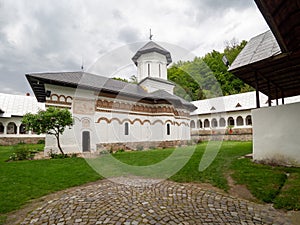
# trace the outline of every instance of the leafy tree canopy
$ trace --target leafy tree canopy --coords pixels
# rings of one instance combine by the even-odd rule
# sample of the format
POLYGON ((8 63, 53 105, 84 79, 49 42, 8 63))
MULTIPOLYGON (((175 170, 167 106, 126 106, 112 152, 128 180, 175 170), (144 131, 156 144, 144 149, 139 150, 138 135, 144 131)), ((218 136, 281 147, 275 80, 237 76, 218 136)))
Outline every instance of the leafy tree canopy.
POLYGON ((25 124, 27 130, 31 130, 39 134, 44 133, 48 134, 53 135, 57 138, 58 147, 61 153, 64 154, 64 153, 60 145, 60 139, 59 141, 60 136, 64 131, 67 126, 71 127, 73 125, 73 121, 72 116, 69 110, 67 109, 61 109, 53 107, 50 107, 46 109, 48 110, 43 111, 39 111, 37 114, 33 114, 29 113, 25 114, 22 120, 22 123, 25 124))
POLYGON ((173 64, 168 70, 168 79, 176 83, 177 84, 174 90, 175 94, 187 100, 197 100, 225 95, 235 94, 250 91, 254 89, 229 72, 227 67, 222 60, 223 56, 225 55, 229 62, 230 65, 248 42, 242 41, 239 45, 235 38, 229 42, 226 42, 226 46, 223 53, 214 50, 203 57, 195 57, 193 61, 179 62, 173 64))

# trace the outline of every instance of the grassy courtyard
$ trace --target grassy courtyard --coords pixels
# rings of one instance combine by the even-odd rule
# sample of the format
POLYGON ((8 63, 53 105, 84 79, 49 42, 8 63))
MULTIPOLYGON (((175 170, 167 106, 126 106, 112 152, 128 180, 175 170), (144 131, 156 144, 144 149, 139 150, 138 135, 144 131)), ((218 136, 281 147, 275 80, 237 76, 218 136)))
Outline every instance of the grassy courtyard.
MULTIPOLYGON (((223 142, 221 148, 213 162, 202 172, 199 171, 199 163, 204 154, 209 154, 211 150, 206 150, 207 143, 201 143, 191 150, 192 147, 184 147, 177 149, 148 150, 132 152, 120 152, 112 155, 113 158, 137 168, 140 166, 152 165, 165 160, 177 150, 169 163, 174 166, 184 158, 186 152, 190 152, 191 154, 186 163, 178 172, 172 175, 169 179, 177 182, 202 182, 209 183, 228 192, 229 188, 227 180, 228 175, 231 174, 235 182, 239 184, 244 184, 257 199, 262 202, 274 203, 274 207, 288 209, 300 210, 300 168, 294 168, 274 167, 255 164, 249 159, 239 158, 242 156, 251 152, 252 146, 252 142, 223 142)), ((5 214, 17 209, 29 201, 56 191, 94 181, 102 178, 99 174, 95 172, 85 160, 81 158, 51 159, 45 160, 29 160, 5 162, 13 152, 14 146, 0 146, 0 222, 5 216, 5 214)), ((113 171, 112 175, 125 175, 118 172, 117 166, 113 164, 104 169, 109 171, 113 171)), ((33 145, 29 148, 42 148, 42 145, 33 145)), ((104 155, 100 160, 105 160, 111 155, 104 155)), ((149 176, 158 176, 154 173, 150 173, 149 176)), ((159 170, 162 175, 165 170, 159 170)), ((141 175, 139 174, 131 173, 134 175, 141 175)))

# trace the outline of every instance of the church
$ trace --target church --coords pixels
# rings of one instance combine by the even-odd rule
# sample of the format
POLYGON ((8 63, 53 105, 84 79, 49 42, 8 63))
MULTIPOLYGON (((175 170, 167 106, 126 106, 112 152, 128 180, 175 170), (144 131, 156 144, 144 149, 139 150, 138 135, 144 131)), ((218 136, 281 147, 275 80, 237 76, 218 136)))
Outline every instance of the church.
MULTIPOLYGON (((132 59, 137 68, 137 78, 138 84, 127 83, 102 76, 84 72, 59 72, 35 73, 25 74, 38 101, 45 103, 46 108, 51 106, 69 109, 73 115, 74 125, 69 129, 67 128, 61 138, 61 145, 65 153, 99 152, 104 151, 115 151, 121 149, 138 149, 176 146, 187 143, 190 139, 190 113, 196 109, 194 105, 173 94, 175 84, 167 80, 167 66, 172 62, 171 53, 153 41, 149 41, 135 53, 132 59)), ((54 136, 46 135, 45 151, 58 151, 57 144, 54 136)))

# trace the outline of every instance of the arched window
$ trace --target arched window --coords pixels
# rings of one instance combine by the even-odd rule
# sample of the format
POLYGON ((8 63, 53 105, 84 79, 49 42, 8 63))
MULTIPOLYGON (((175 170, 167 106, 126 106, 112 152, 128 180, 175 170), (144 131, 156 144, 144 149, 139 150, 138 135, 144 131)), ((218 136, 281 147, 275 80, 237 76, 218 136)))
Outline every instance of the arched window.
POLYGON ((219 123, 220 128, 221 127, 225 127, 226 126, 226 122, 224 118, 220 118, 219 123))
POLYGON ((244 124, 243 118, 240 116, 238 116, 237 119, 236 124, 237 122, 237 126, 243 126, 244 124))
POLYGON ((234 126, 235 124, 234 119, 231 117, 229 117, 228 120, 228 126, 234 126))
POLYGON ((202 128, 203 127, 202 122, 203 121, 199 120, 197 122, 197 128, 202 128))
POLYGON ((213 128, 217 127, 218 125, 218 123, 216 119, 214 117, 211 122, 213 128))
POLYGON ((19 132, 20 134, 24 134, 28 133, 26 130, 26 126, 23 124, 21 124, 19 128, 19 132))
POLYGON ((190 128, 193 129, 195 128, 195 122, 192 120, 190 124, 190 128))
POLYGON ((10 122, 7 126, 7 134, 17 134, 17 127, 15 123, 14 122, 10 122))
POLYGON ((246 125, 251 126, 252 124, 252 119, 251 115, 248 115, 246 118, 246 125))
POLYGON ((205 119, 204 122, 204 128, 206 128, 210 127, 210 123, 208 119, 205 119))
POLYGON ((127 122, 126 121, 124 125, 125 131, 125 135, 129 135, 129 123, 127 122))
POLYGON ((167 135, 170 135, 170 124, 169 123, 165 126, 167 126, 167 135))
POLYGON ((3 134, 4 132, 4 127, 2 123, 0 121, 0 134, 3 134))

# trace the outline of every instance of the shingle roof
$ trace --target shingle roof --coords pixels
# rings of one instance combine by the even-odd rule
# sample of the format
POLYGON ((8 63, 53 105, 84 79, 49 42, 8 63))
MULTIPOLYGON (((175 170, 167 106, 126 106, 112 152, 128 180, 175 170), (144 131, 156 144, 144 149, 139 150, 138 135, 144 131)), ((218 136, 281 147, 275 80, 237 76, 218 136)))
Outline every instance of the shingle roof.
POLYGON ((139 57, 143 54, 149 53, 152 52, 157 52, 166 56, 167 61, 167 65, 169 65, 172 61, 171 55, 170 52, 165 49, 156 43, 152 41, 147 42, 142 48, 139 49, 133 57, 132 59, 137 66, 137 61, 139 57))
POLYGON ((142 99, 146 99, 159 100, 163 98, 171 103, 180 104, 186 108, 193 110, 195 109, 193 105, 177 96, 169 94, 165 91, 161 90, 159 92, 147 93, 143 88, 136 84, 132 84, 117 80, 101 76, 83 72, 57 72, 53 73, 37 73, 25 74, 39 102, 45 102, 46 96, 45 83, 71 87, 77 88, 78 87, 85 89, 100 91, 105 91, 142 99))
POLYGON ((230 67, 229 70, 230 71, 235 69, 241 67, 266 59, 273 56, 279 55, 281 52, 280 48, 274 36, 270 30, 257 36, 252 38, 247 44, 234 61, 230 67))
POLYGON ((175 95, 173 95, 165 91, 161 90, 158 90, 148 94, 151 95, 154 99, 159 100, 167 100, 173 102, 173 101, 177 102, 177 105, 179 102, 179 105, 184 105, 184 106, 189 108, 192 111, 196 109, 196 106, 193 104, 175 95))
POLYGON ((29 112, 32 113, 36 113, 40 110, 44 110, 45 108, 45 104, 43 103, 38 103, 35 97, 31 96, 16 95, 0 93, 0 106, 1 110, 5 113, 0 113, 0 117, 1 117, 22 116, 29 112))
POLYGON ((152 77, 147 77, 145 78, 138 83, 138 84, 142 84, 145 80, 151 80, 160 82, 175 86, 177 85, 171 81, 160 78, 152 77))
MULTIPOLYGON (((190 114, 193 115, 209 114, 213 113, 224 112, 237 111, 248 110, 256 108, 256 92, 250 92, 232 95, 220 97, 209 99, 195 101, 191 102, 193 104, 198 108, 190 114)), ((268 97, 262 93, 260 93, 260 103, 261 107, 268 107, 268 97)), ((300 95, 292 97, 285 98, 285 104, 300 102, 300 95)), ((276 100, 272 100, 272 105, 276 104, 276 100)), ((281 101, 278 102, 281 103, 281 101)))

